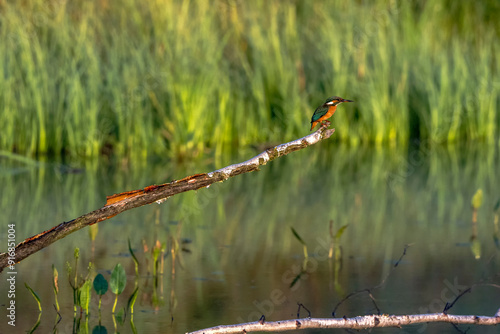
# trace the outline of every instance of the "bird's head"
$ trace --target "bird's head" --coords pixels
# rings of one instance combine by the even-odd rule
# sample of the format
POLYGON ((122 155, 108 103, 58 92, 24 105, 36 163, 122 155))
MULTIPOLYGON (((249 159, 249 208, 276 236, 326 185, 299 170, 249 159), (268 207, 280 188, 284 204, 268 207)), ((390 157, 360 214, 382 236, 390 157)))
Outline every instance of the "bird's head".
POLYGON ((336 106, 344 102, 354 102, 354 101, 341 98, 342 97, 335 96, 333 97, 331 97, 326 100, 325 104, 329 106, 336 106))

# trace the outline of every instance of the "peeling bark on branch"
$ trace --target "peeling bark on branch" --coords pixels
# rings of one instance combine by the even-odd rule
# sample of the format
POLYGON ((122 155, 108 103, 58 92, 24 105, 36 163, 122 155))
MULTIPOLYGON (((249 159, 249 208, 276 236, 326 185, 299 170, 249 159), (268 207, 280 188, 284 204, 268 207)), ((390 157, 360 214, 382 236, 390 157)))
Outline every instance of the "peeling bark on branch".
POLYGON ((149 186, 143 189, 125 192, 108 197, 107 202, 105 206, 68 222, 64 222, 50 229, 23 241, 16 246, 14 258, 10 258, 7 252, 0 254, 0 272, 9 265, 9 260, 17 263, 34 253, 44 248, 58 240, 82 228, 110 218, 125 211, 156 202, 160 203, 170 197, 180 193, 205 187, 217 182, 222 182, 233 176, 257 170, 262 165, 277 158, 306 147, 328 138, 334 133, 335 129, 327 129, 324 125, 315 132, 309 135, 291 142, 276 146, 265 151, 251 159, 241 163, 231 165, 209 173, 197 174, 175 181, 166 184, 149 186))
POLYGON ((390 327, 395 327, 432 322, 443 322, 457 324, 492 325, 496 325, 500 324, 500 316, 486 317, 488 316, 462 315, 450 315, 443 313, 434 313, 432 314, 404 315, 374 315, 362 316, 351 318, 308 318, 269 322, 255 322, 233 325, 219 326, 190 332, 189 334, 241 333, 254 332, 278 332, 302 329, 326 329, 330 328, 359 329, 390 327))

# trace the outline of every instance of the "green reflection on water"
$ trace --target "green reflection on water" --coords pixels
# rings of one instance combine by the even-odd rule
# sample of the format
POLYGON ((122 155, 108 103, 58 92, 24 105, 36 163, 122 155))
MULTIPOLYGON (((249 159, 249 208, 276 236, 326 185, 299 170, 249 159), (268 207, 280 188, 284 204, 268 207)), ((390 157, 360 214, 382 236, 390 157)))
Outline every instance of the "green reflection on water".
MULTIPOLYGON (((498 252, 494 242, 494 206, 500 196, 500 183, 498 150, 492 147, 430 147, 427 143, 402 149, 351 148, 326 142, 273 161, 258 172, 239 176, 209 188, 176 196, 159 205, 155 204, 128 212, 101 223, 93 245, 87 230, 79 231, 18 264, 18 286, 26 280, 41 297, 44 310, 40 328, 51 331, 55 317, 51 287, 52 263, 63 273, 74 247, 80 247, 82 272, 91 260, 108 281, 115 263, 122 263, 132 282, 135 274, 134 264, 128 253, 128 238, 140 262, 139 295, 135 307, 134 324, 139 332, 171 331, 176 333, 221 324, 258 320, 263 312, 268 320, 296 317, 297 302, 303 303, 315 317, 329 317, 336 303, 344 297, 338 293, 375 286, 387 275, 407 244, 413 243, 400 264, 381 289, 373 292, 383 313, 415 313, 440 311, 446 301, 455 297, 459 288, 493 276, 496 272, 498 252), (334 265, 326 256, 330 247, 329 220, 334 220, 334 229, 349 224, 341 238, 342 258, 336 287, 334 283, 334 265), (482 256, 477 261, 470 249, 472 212, 471 199, 477 189, 483 189, 484 199, 477 216, 478 224, 474 247, 480 247, 482 256), (167 245, 163 274, 157 287, 153 283, 150 251, 157 240, 167 245), (303 267, 303 247, 289 230, 294 227, 307 244, 310 258, 305 275, 290 289, 290 283, 303 267), (175 275, 171 273, 173 239, 186 249, 176 253, 175 275), (143 245, 148 245, 148 253, 144 254, 143 245)), ((0 180, 4 192, 0 199, 2 233, 8 223, 15 223, 17 241, 102 206, 106 195, 171 181, 193 173, 210 171, 230 162, 242 161, 256 153, 248 151, 241 157, 232 157, 218 163, 202 162, 182 166, 160 161, 147 169, 128 169, 107 165, 69 173, 58 164, 27 165, 22 162, 3 159, 0 180)), ((454 313, 493 315, 498 307, 490 302, 491 290, 478 289, 465 301, 454 306, 454 313)), ((22 289, 17 289, 18 321, 30 329, 38 316, 30 296, 22 289)), ((62 333, 72 326, 72 301, 69 283, 61 276, 59 300, 63 321, 59 324, 62 333)), ((376 312, 368 297, 361 295, 341 305, 336 316, 376 312)), ((109 331, 114 327, 109 312, 112 299, 103 297, 102 323, 109 331)), ((90 329, 96 325, 98 298, 94 295, 91 304, 90 329)), ((124 307, 135 285, 129 284, 117 307, 124 307)), ((122 331, 132 331, 126 320, 122 331)))

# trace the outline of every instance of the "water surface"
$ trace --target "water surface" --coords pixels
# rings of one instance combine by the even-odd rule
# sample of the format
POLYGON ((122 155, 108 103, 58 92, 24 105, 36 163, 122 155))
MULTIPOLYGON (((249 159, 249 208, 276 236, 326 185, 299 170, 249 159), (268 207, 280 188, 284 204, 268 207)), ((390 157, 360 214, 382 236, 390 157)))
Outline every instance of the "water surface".
MULTIPOLYGON (((376 313, 395 314, 438 312, 464 289, 475 283, 498 283, 498 249, 494 207, 500 198, 499 151, 491 146, 449 147, 421 144, 402 149, 346 147, 325 142, 273 161, 257 172, 241 175, 206 189, 174 196, 161 205, 156 204, 130 211, 98 224, 97 236, 92 243, 88 227, 73 234, 17 264, 16 315, 16 333, 31 330, 38 318, 38 309, 35 301, 24 287, 25 281, 41 296, 43 311, 37 333, 51 332, 56 322, 52 284, 52 264, 59 270, 59 301, 62 319, 56 327, 57 332, 66 333, 73 331, 73 296, 66 274, 66 262, 74 263, 73 250, 79 246, 81 257, 78 272, 85 277, 89 261, 109 281, 111 269, 118 263, 123 264, 128 276, 127 287, 118 300, 118 308, 124 308, 136 284, 140 288, 132 321, 138 333, 181 333, 211 326, 258 320, 263 313, 268 321, 297 317, 297 303, 303 303, 314 317, 330 317, 335 306, 350 292, 382 285, 372 291, 376 306, 366 294, 355 295, 338 307, 336 317, 376 313), (153 276, 151 249, 158 242, 164 245, 163 270, 156 281, 153 276), (477 232, 473 236, 471 198, 478 189, 483 189, 484 199, 478 213, 477 232), (330 220, 334 235, 340 227, 348 225, 337 244, 341 250, 336 260, 328 258, 331 243, 330 220), (140 262, 140 276, 136 278, 127 243, 128 238, 140 262), (307 245, 309 259, 305 262, 304 248, 291 231, 292 226, 307 245), (174 262, 171 250, 177 243, 180 247, 174 262), (397 267, 392 269, 403 253, 406 245, 411 245, 397 267), (473 252, 471 240, 479 251, 473 252), (297 275, 306 268, 298 281, 297 275)), ((28 164, 4 158, 0 160, 1 207, 0 228, 4 241, 7 224, 16 223, 16 242, 103 206, 106 195, 166 182, 196 173, 206 172, 249 158, 259 152, 248 150, 236 156, 187 164, 157 161, 142 167, 102 163, 97 166, 75 166, 83 170, 68 169, 66 164, 52 163, 28 164)), ((499 290, 488 286, 477 286, 454 306, 450 314, 494 315, 498 308, 499 290)), ((114 298, 109 291, 103 299, 102 324, 110 333, 115 331, 111 311, 114 298)), ((420 332, 456 332, 450 324, 405 327, 393 331, 420 332)), ((88 331, 98 326, 97 297, 93 295, 88 331)), ((117 323, 117 331, 124 333, 133 333, 129 313, 123 324, 117 323)), ((2 307, 7 301, 6 283, 0 289, 2 307)), ((494 328, 471 327, 470 332, 495 332, 494 328)), ((0 325, 1 332, 11 331, 3 315, 0 325)), ((300 316, 308 316, 303 309, 300 316)))

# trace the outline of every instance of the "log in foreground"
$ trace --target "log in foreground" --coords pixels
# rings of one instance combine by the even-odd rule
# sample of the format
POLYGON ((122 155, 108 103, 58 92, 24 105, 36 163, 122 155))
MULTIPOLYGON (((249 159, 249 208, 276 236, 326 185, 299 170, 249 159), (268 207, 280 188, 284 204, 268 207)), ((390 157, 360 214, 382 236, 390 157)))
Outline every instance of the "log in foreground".
POLYGON ((451 315, 443 313, 434 313, 432 314, 402 315, 373 315, 361 316, 350 318, 308 318, 269 322, 265 322, 259 321, 248 323, 232 325, 220 326, 194 331, 189 333, 190 334, 240 333, 257 332, 278 332, 303 329, 327 329, 331 328, 354 329, 362 329, 388 327, 400 327, 406 325, 411 325, 432 322, 441 322, 457 324, 492 325, 496 325, 500 324, 500 315, 496 315, 491 317, 470 315, 451 315))
POLYGON ((262 165, 277 158, 317 143, 322 140, 328 138, 334 133, 335 129, 327 129, 327 125, 323 125, 315 132, 302 138, 270 148, 249 160, 238 164, 234 164, 212 172, 192 175, 169 183, 149 186, 143 189, 125 192, 108 197, 106 206, 81 216, 68 222, 64 222, 48 230, 27 239, 16 245, 14 257, 7 252, 0 254, 0 273, 7 266, 15 264, 60 239, 82 228, 110 218, 125 211, 156 202, 160 203, 172 196, 180 193, 205 187, 217 182, 222 182, 233 176, 257 170, 262 165))

